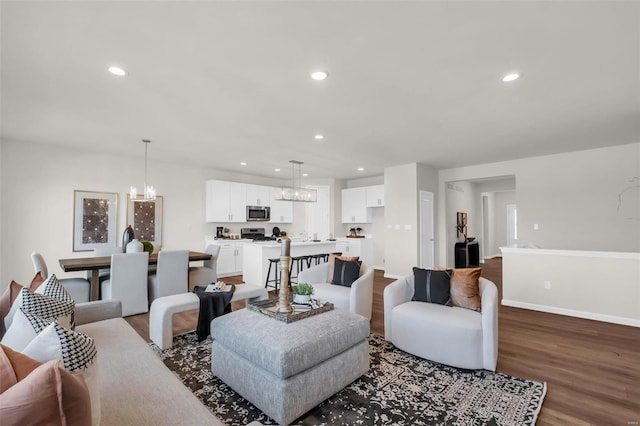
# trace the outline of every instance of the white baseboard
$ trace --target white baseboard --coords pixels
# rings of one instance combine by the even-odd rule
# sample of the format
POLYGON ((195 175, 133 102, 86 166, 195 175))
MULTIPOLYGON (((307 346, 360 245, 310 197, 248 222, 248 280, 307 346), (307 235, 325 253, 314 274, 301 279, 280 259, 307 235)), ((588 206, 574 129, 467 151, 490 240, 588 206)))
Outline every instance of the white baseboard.
POLYGON ((629 326, 640 327, 640 319, 636 319, 588 312, 535 304, 510 300, 506 299, 501 300, 502 305, 507 306, 532 310, 569 316, 593 320, 612 323, 629 326))

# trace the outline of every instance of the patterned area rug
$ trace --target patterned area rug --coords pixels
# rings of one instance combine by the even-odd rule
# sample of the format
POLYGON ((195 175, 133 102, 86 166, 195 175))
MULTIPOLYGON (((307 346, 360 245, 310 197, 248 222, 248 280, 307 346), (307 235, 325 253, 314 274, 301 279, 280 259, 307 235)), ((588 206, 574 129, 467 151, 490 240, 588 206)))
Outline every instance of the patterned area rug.
MULTIPOLYGON (((294 425, 324 425, 329 424, 364 425, 534 425, 546 392, 546 384, 486 371, 461 370, 421 359, 399 350, 379 336, 372 334, 370 338, 370 372, 299 418, 294 425)), ((194 332, 175 337, 173 347, 164 351, 151 344, 162 360, 203 403, 220 419, 229 425, 244 425, 256 420, 266 425, 276 423, 211 373, 211 337, 199 343, 194 332)))

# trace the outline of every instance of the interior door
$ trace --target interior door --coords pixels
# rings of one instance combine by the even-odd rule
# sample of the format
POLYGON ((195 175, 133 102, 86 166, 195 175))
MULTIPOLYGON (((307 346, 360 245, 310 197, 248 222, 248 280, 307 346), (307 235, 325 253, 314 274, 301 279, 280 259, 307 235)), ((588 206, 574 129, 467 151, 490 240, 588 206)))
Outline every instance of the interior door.
POLYGON ((434 235, 434 195, 432 192, 424 191, 420 191, 420 257, 421 268, 432 268, 434 265, 435 240, 434 235))

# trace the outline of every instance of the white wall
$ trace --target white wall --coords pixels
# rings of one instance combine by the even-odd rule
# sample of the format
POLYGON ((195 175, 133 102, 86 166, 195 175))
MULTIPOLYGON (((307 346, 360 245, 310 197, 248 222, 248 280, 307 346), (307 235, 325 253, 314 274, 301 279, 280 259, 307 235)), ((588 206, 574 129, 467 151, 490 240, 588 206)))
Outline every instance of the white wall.
MULTIPOLYGON (((492 177, 514 175, 517 183, 516 200, 518 211, 518 232, 520 244, 534 244, 545 248, 633 252, 640 252, 640 201, 636 192, 627 191, 624 212, 618 212, 618 195, 632 184, 633 177, 640 177, 640 143, 509 161, 443 170, 439 171, 440 211, 444 216, 447 210, 445 193, 446 183, 492 177), (533 231, 533 223, 539 224, 540 230, 533 231)), ((453 258, 445 243, 440 247, 439 259, 453 258)), ((439 230, 441 240, 447 240, 449 229, 442 225, 439 230)))
MULTIPOLYGON (((141 186, 144 178, 144 158, 124 158, 34 143, 2 141, 0 180, 1 205, 0 226, 2 231, 0 291, 13 279, 26 284, 34 276, 30 257, 31 251, 40 251, 46 259, 50 272, 63 276, 82 276, 82 273, 64 274, 58 264, 58 259, 87 256, 87 252, 72 252, 74 190, 118 192, 117 236, 119 240, 126 225, 126 196, 130 185, 141 186)), ((216 223, 205 223, 205 181, 209 178, 278 186, 281 182, 248 175, 231 173, 188 166, 153 162, 150 153, 149 180, 164 198, 163 248, 203 250, 205 234, 214 234, 216 223)), ((249 224, 233 224, 238 229, 249 224)))
POLYGON ((503 248, 503 305, 523 308, 640 327, 640 253, 626 253, 510 248, 503 248), (545 280, 548 284, 545 289, 545 280))
POLYGON ((418 204, 417 163, 386 168, 384 173, 385 203, 385 276, 392 277, 410 275, 413 266, 419 264, 418 237, 418 204))

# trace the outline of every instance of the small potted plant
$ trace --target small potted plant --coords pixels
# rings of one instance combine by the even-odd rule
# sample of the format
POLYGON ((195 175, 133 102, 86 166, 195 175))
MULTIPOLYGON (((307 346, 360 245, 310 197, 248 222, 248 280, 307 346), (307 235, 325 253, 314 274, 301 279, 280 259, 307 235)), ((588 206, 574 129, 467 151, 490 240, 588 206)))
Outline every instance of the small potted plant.
POLYGON ((303 304, 310 304, 311 295, 313 294, 314 290, 313 286, 307 283, 302 283, 292 287, 294 295, 293 300, 294 303, 303 304))

